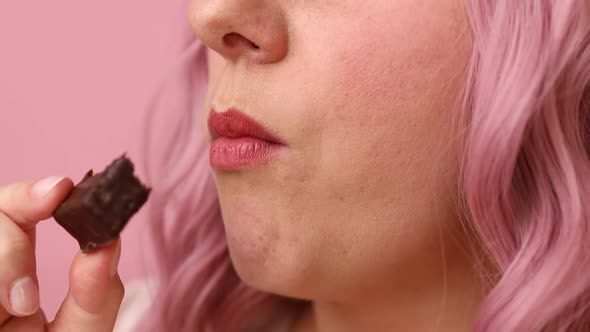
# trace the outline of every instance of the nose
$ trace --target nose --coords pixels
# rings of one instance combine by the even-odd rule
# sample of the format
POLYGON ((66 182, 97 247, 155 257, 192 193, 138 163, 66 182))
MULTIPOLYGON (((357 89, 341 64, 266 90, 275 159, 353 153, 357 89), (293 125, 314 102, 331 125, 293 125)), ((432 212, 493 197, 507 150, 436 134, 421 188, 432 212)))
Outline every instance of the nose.
POLYGON ((288 28, 285 14, 277 0, 193 0, 189 12, 189 20, 198 38, 206 45, 230 61, 235 62, 242 60, 255 63, 274 63, 279 61, 287 55, 289 42, 288 37, 288 28))

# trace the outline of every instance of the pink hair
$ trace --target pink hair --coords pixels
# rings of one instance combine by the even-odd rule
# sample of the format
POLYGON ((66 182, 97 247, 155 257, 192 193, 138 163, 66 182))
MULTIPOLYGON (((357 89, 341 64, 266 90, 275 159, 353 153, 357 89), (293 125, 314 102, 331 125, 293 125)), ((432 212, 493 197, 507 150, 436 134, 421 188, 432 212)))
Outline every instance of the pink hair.
MULTIPOLYGON (((463 194, 470 225, 493 268, 481 272, 492 276, 493 286, 482 305, 474 327, 476 332, 558 331, 580 331, 589 326, 590 252, 590 212, 584 198, 590 196, 590 59, 589 6, 585 0, 523 0, 519 1, 469 0, 468 9, 473 35, 473 50, 465 93, 465 116, 469 118, 467 143, 463 171, 463 194)), ((187 48, 152 103, 148 116, 144 148, 146 173, 154 189, 150 201, 153 253, 159 263, 159 288, 153 306, 137 331, 219 332, 260 331, 277 317, 300 309, 303 303, 252 289, 240 280, 230 261, 214 181, 208 165, 208 153, 200 107, 204 105, 207 82, 206 48, 192 37, 187 40, 187 48)), ((187 36, 193 35, 187 25, 187 36)))
POLYGON ((588 201, 590 197, 589 123, 590 45, 590 7, 587 0, 545 0, 515 1, 478 0, 468 2, 474 43, 466 95, 469 99, 469 130, 463 173, 464 194, 473 228, 492 265, 493 287, 482 304, 474 331, 589 331, 590 324, 590 212, 588 201))

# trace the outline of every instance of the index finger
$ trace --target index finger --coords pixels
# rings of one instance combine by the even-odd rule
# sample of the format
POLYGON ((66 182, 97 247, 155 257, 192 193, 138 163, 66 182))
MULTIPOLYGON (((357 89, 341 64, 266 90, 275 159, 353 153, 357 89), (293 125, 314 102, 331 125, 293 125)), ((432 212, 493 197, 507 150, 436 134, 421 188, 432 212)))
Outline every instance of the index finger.
POLYGON ((26 181, 0 186, 0 211, 6 215, 24 230, 27 230, 35 226, 39 221, 50 218, 53 212, 65 198, 74 186, 73 181, 66 177, 57 177, 53 176, 37 181, 26 181))

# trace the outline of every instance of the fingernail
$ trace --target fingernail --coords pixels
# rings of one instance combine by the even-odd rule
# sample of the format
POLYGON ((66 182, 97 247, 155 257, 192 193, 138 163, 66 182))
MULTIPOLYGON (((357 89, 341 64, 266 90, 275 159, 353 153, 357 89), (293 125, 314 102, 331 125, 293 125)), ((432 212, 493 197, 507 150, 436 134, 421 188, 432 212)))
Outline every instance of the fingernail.
POLYGON ((28 276, 15 281, 10 291, 10 302, 15 313, 25 316, 35 313, 39 308, 39 294, 37 286, 31 277, 28 276))
POLYGON ((33 186, 32 191, 32 195, 38 198, 41 198, 48 194, 56 185, 62 181, 65 177, 52 176, 46 178, 39 181, 33 186))
POLYGON ((110 272, 110 277, 112 278, 116 275, 118 268, 118 264, 120 259, 121 253, 121 240, 119 239, 117 239, 117 246, 114 254, 110 272))

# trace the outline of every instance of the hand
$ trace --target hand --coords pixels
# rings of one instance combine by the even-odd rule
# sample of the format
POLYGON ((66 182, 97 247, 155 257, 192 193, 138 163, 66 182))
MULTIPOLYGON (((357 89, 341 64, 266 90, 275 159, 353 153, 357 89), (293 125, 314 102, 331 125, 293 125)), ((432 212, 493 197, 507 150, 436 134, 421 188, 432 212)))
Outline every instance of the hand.
POLYGON ((39 308, 39 294, 36 270, 35 243, 35 225, 40 221, 50 218, 53 212, 73 187, 73 182, 67 178, 59 179, 54 177, 37 182, 22 182, 0 187, 0 332, 34 332, 39 331, 60 332, 64 331, 91 332, 112 331, 124 292, 124 288, 116 270, 120 253, 120 238, 109 246, 85 254, 78 252, 71 266, 69 276, 69 290, 53 322, 48 323, 43 313, 39 308))

